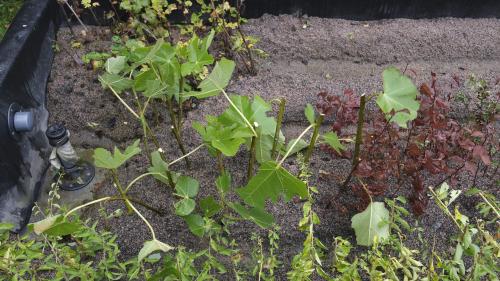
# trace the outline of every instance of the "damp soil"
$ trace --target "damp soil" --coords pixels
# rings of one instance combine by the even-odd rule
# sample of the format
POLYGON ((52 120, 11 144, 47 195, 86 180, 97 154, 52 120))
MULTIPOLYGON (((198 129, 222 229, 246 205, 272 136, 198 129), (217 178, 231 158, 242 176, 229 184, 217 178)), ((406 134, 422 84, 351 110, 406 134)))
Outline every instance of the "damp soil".
MULTIPOLYGON (((453 83, 454 76, 463 81, 472 73, 486 80, 494 93, 500 92, 500 19, 453 19, 413 20, 403 19, 362 22, 334 19, 266 15, 260 18, 249 20, 244 32, 260 39, 258 47, 268 54, 268 58, 257 58, 258 75, 253 76, 237 73, 227 91, 250 96, 258 95, 267 100, 283 97, 287 98, 287 108, 283 128, 286 138, 296 137, 307 125, 302 111, 306 103, 315 103, 317 95, 321 90, 340 95, 347 87, 358 93, 381 92, 381 73, 389 64, 408 70, 417 85, 430 80, 431 71, 437 73, 441 85, 453 83)), ((99 73, 80 63, 82 55, 90 51, 108 51, 112 43, 109 28, 90 27, 85 36, 81 36, 81 28, 73 28, 81 43, 81 48, 71 48, 72 41, 77 39, 65 27, 59 31, 57 44, 60 50, 55 59, 48 88, 48 106, 51 123, 63 122, 70 130, 72 143, 82 149, 125 147, 143 135, 139 124, 111 93, 103 89, 97 79, 99 73)), ((339 236, 353 240, 355 234, 350 226, 350 218, 357 212, 358 200, 350 193, 338 198, 339 182, 349 173, 350 161, 331 157, 317 149, 312 157, 311 168, 313 174, 310 184, 318 187, 315 209, 322 221, 315 232, 325 245, 331 245, 334 237, 339 236), (328 207, 333 200, 337 207, 328 207)), ((174 198, 171 189, 148 177, 132 188, 131 195, 167 212, 163 217, 143 208, 139 209, 153 225, 160 240, 172 245, 198 250, 206 248, 208 244, 191 234, 184 222, 173 213, 174 198)), ((281 228, 279 258, 283 265, 277 272, 277 280, 284 280, 293 256, 301 251, 304 234, 297 230, 302 203, 297 200, 268 205, 268 210, 275 216, 277 223, 281 228)), ((431 202, 425 214, 418 218, 418 223, 424 230, 422 239, 428 243, 423 246, 416 235, 408 234, 407 246, 426 251, 435 240, 436 252, 452 252, 451 236, 456 232, 452 223, 431 202)), ((137 216, 123 216, 107 220, 100 219, 97 208, 89 208, 84 215, 102 220, 104 225, 118 235, 122 259, 135 258, 144 241, 151 238, 147 228, 137 216)), ((198 199, 214 193, 214 181, 218 174, 215 159, 202 149, 191 158, 193 165, 189 170, 182 161, 173 168, 197 179, 201 187, 198 199)), ((202 142, 191 126, 192 121, 203 121, 205 115, 221 113, 228 104, 221 97, 204 100, 196 110, 189 111, 184 126, 184 141, 189 151, 202 142)), ((169 158, 174 159, 180 156, 175 141, 168 128, 169 121, 163 109, 158 116, 150 115, 150 122, 169 158)), ((249 222, 239 222, 231 227, 232 235, 246 255, 244 263, 248 263, 253 243, 250 238, 253 232, 266 235, 265 231, 249 222)), ((225 160, 225 165, 233 177, 233 188, 245 185, 247 154, 241 150, 235 157, 225 160)), ((119 172, 120 181, 126 183, 147 170, 148 161, 144 154, 129 161, 119 172)), ((477 185, 485 187, 498 194, 498 187, 492 182, 500 177, 488 168, 478 179, 477 185)), ((109 179, 93 191, 95 198, 116 193, 109 179)), ((476 199, 461 198, 461 206, 465 214, 473 215, 476 199)), ((457 102, 451 106, 456 109, 452 114, 464 122, 470 114, 457 102)), ((465 189, 472 183, 472 175, 462 174, 455 189, 465 189)), ((108 212, 124 207, 120 202, 113 202, 102 206, 108 212)), ((462 82, 452 90, 456 93, 472 94, 462 82)), ((283 165, 295 174, 298 169, 292 157, 283 165)), ((431 186, 443 179, 428 176, 424 183, 431 186)), ((409 188, 403 187, 397 194, 409 196, 409 188)), ((232 280, 232 276, 224 274, 221 280, 232 280)), ((327 121, 322 129, 325 133, 330 128, 327 121)), ((131 96, 124 96, 127 101, 132 102, 131 96)))

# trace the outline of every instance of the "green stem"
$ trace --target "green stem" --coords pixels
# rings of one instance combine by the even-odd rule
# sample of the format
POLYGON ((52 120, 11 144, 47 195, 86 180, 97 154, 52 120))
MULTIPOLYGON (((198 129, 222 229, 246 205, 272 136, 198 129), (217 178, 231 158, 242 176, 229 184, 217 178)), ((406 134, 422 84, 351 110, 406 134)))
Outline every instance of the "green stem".
POLYGON ((149 147, 148 138, 148 129, 146 121, 144 115, 141 115, 141 122, 143 130, 144 135, 143 138, 143 142, 147 157, 150 163, 151 163, 151 155, 149 147))
POLYGON ((282 98, 280 100, 278 116, 277 117, 277 123, 274 138, 271 155, 271 159, 276 157, 276 151, 278 144, 280 136, 280 133, 284 115, 286 103, 286 99, 282 98))
POLYGON ((221 174, 223 174, 225 170, 224 168, 223 157, 221 152, 219 151, 217 151, 217 161, 219 170, 221 174))
POLYGON ((429 187, 429 189, 437 204, 444 213, 449 217, 450 217, 462 234, 464 234, 464 231, 458 222, 448 209, 446 205, 444 203, 435 192, 432 187, 429 187))
POLYGON ((183 78, 181 74, 179 85, 179 93, 178 110, 178 114, 177 127, 179 131, 179 135, 182 139, 182 127, 183 109, 183 105, 182 96, 184 88, 184 76, 183 78))
MULTIPOLYGON (((186 155, 186 150, 182 142, 182 140, 179 131, 177 119, 174 112, 172 102, 170 99, 167 99, 168 113, 169 111, 170 118, 173 125, 171 125, 171 130, 175 138, 180 150, 183 155, 186 155)), ((185 161, 188 168, 190 168, 190 163, 188 159, 189 158, 185 158, 185 161)))
POLYGON ((256 136, 258 135, 255 130, 251 123, 249 121, 245 116, 238 108, 233 102, 228 95, 225 90, 218 86, 216 82, 211 79, 210 81, 212 81, 218 89, 220 89, 222 92, 227 101, 228 101, 233 108, 243 120, 246 124, 251 130, 254 136, 256 136))
POLYGON ((254 164, 256 157, 256 142, 257 137, 255 136, 252 137, 250 152, 250 155, 248 165, 247 176, 247 180, 249 181, 253 174, 254 168, 254 164))
POLYGON ((309 161, 313 151, 316 143, 319 136, 319 131, 324 119, 324 114, 319 114, 314 125, 315 126, 313 134, 310 141, 309 146, 306 152, 304 159, 304 162, 307 166, 309 163, 309 161))
POLYGON ((118 175, 116 169, 111 169, 112 177, 113 175, 113 180, 116 186, 117 187, 121 197, 125 200, 125 204, 129 213, 132 213, 132 209, 130 207, 127 203, 127 198, 126 193, 123 189, 118 177, 118 175))
POLYGON ((491 203, 489 199, 486 198, 482 192, 480 192, 478 193, 485 203, 487 203, 490 207, 495 213, 498 219, 500 219, 500 213, 498 209, 491 203))
MULTIPOLYGON (((357 131, 356 133, 355 146, 352 166, 351 170, 348 176, 342 185, 342 186, 341 190, 345 190, 351 179, 354 172, 357 168, 360 162, 360 156, 359 158, 360 151, 360 147, 362 143, 362 139, 363 135, 362 134, 364 123, 365 112, 366 100, 366 96, 364 93, 360 98, 360 109, 358 113, 357 131)), ((385 132, 385 127, 384 130, 385 132)))
POLYGON ((132 197, 128 197, 127 199, 144 207, 162 216, 165 214, 165 213, 161 211, 161 210, 150 205, 138 199, 132 197))
POLYGON ((97 199, 84 204, 76 207, 67 212, 64 216, 64 218, 67 218, 70 214, 75 212, 83 208, 97 203, 110 200, 114 198, 115 197, 105 197, 103 198, 97 199))
POLYGON ((131 91, 133 92, 137 105, 138 110, 140 113, 140 120, 143 130, 143 142, 146 153, 147 156, 150 163, 151 163, 151 155, 149 147, 148 138, 148 133, 147 126, 148 128, 147 122, 145 117, 145 113, 146 107, 143 108, 142 104, 141 103, 135 90, 131 91))
POLYGON ((105 81, 100 77, 99 76, 99 81, 107 86, 118 100, 122 103, 129 112, 137 118, 140 119, 139 115, 122 99, 116 91, 112 88, 110 84, 105 81))
POLYGON ((201 144, 190 152, 175 160, 169 163, 168 166, 169 167, 174 164, 182 160, 183 159, 188 157, 193 154, 204 146, 206 144, 201 144))
POLYGON ((133 185, 140 180, 145 177, 150 176, 160 176, 164 178, 166 177, 161 173, 157 172, 150 172, 142 174, 141 175, 137 177, 128 184, 124 191, 125 195, 133 185))
POLYGON ((291 153, 295 147, 298 143, 309 130, 315 126, 313 123, 312 125, 308 126, 299 136, 293 143, 279 163, 277 167, 283 166, 282 165, 286 159, 291 153))

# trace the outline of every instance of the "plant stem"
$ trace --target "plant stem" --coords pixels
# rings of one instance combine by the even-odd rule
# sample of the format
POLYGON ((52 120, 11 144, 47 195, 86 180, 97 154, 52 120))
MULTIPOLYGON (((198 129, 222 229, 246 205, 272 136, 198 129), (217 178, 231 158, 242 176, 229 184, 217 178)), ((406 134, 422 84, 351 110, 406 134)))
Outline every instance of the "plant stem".
POLYGON ((148 142, 148 133, 147 124, 144 115, 141 115, 141 122, 144 134, 143 138, 143 142, 146 153, 146 155, 150 163, 151 163, 151 155, 148 142))
POLYGON ((223 159, 222 153, 219 151, 217 151, 217 161, 220 173, 223 174, 225 170, 224 168, 223 159))
POLYGON ((184 88, 184 76, 183 78, 180 74, 179 91, 178 112, 177 125, 177 127, 179 131, 180 129, 179 134, 182 139, 182 129, 183 107, 183 103, 181 95, 182 95, 184 88))
POLYGON ((256 157, 256 142, 257 137, 255 136, 252 137, 250 152, 250 155, 248 165, 247 176, 247 180, 249 181, 253 174, 254 168, 254 164, 256 157))
POLYGON ((361 179, 357 177, 356 177, 360 183, 365 192, 369 197, 370 201, 371 204, 373 201, 372 197, 365 183, 361 181, 361 179))
POLYGON ((286 99, 282 98, 280 100, 278 116, 277 117, 277 123, 274 138, 271 155, 271 159, 276 157, 277 148, 280 136, 280 133, 284 115, 286 103, 286 99))
POLYGON ((161 211, 161 210, 150 205, 138 199, 132 197, 128 197, 127 199, 144 207, 162 216, 165 214, 165 213, 161 211))
POLYGON ((319 135, 319 131, 325 116, 324 114, 319 114, 314 125, 314 129, 313 134, 310 141, 309 146, 304 157, 304 164, 307 165, 309 164, 309 161, 315 146, 317 140, 319 135))
POLYGON ((102 24, 99 20, 94 12, 92 7, 89 8, 89 9, 93 17, 96 22, 96 23, 98 26, 102 26, 102 24))
MULTIPOLYGON (((173 125, 171 125, 171 130, 177 142, 182 154, 184 155, 186 154, 186 150, 182 142, 181 135, 180 137, 179 129, 177 126, 177 119, 173 109, 172 101, 169 99, 167 99, 167 105, 170 118, 173 125)), ((188 159, 189 158, 185 158, 185 161, 188 168, 190 168, 190 163, 188 159)))
POLYGON ((201 144, 190 152, 175 160, 169 163, 168 166, 169 167, 174 164, 178 162, 187 157, 188 157, 200 149, 205 145, 203 144, 201 144))
POLYGON ((495 213, 498 219, 500 219, 500 213, 498 209, 491 203, 489 199, 486 198, 482 192, 480 192, 478 193, 485 203, 487 203, 490 207, 495 213))
POLYGON ((126 201, 132 209, 145 223, 149 229, 152 235, 153 240, 156 240, 156 236, 153 227, 151 225, 137 209, 133 205, 127 198, 126 201))
POLYGON ((127 110, 132 113, 132 115, 138 119, 140 119, 140 116, 125 102, 113 88, 100 77, 99 76, 99 81, 107 86, 109 86, 108 87, 119 101, 125 106, 127 110))
POLYGON ((84 204, 76 207, 67 212, 64 216, 64 218, 66 218, 72 213, 78 211, 78 210, 91 205, 101 202, 113 199, 115 197, 105 197, 103 198, 97 199, 84 204))
POLYGON ((150 163, 151 163, 151 155, 148 142, 148 125, 145 116, 145 112, 147 104, 144 108, 143 108, 141 103, 135 90, 133 90, 133 92, 137 105, 138 110, 140 113, 140 120, 143 130, 143 142, 147 157, 150 163))
POLYGON ((312 125, 308 126, 299 136, 292 144, 290 148, 288 150, 284 156, 278 164, 278 168, 279 167, 283 164, 286 159, 290 154, 291 152, 300 140, 309 130, 315 126, 313 123, 312 125))
POLYGON ((351 170, 348 176, 342 185, 342 186, 341 190, 345 190, 351 179, 354 172, 357 168, 360 162, 359 153, 360 155, 360 147, 362 143, 362 137, 365 114, 366 99, 366 95, 364 93, 360 98, 360 109, 358 113, 357 132, 356 131, 355 147, 353 159, 352 166, 351 170))
POLYGON ((137 177, 128 184, 124 191, 126 194, 132 186, 137 182, 143 178, 147 176, 158 176, 165 177, 162 173, 156 172, 150 172, 142 174, 141 175, 137 177))
POLYGON ((216 82, 211 79, 210 79, 215 85, 217 88, 221 90, 224 96, 228 101, 233 108, 243 120, 251 130, 254 136, 256 136, 258 135, 255 130, 251 123, 249 121, 245 116, 237 107, 232 101, 224 89, 216 84, 216 82))
POLYGON ((127 198, 126 193, 123 189, 119 180, 118 175, 116 169, 111 169, 112 177, 113 175, 113 180, 116 186, 117 187, 121 197, 125 200, 125 204, 129 213, 130 213, 133 211, 127 203, 127 198))
POLYGON ((68 0, 63 0, 64 2, 68 7, 73 14, 85 30, 86 31, 88 32, 89 31, 85 24, 82 21, 78 15, 72 7, 67 1, 68 0))
POLYGON ((67 25, 74 39, 76 36, 76 34, 74 32, 73 28, 72 28, 70 20, 68 15, 65 10, 63 4, 62 6, 61 2, 57 1, 58 4, 60 8, 61 9, 65 19, 67 25))
MULTIPOLYGON (((256 75, 256 70, 251 50, 244 34, 242 30, 239 22, 240 20, 240 14, 241 13, 237 12, 238 17, 237 22, 237 26, 236 28, 238 32, 241 37, 247 52, 249 61, 250 61, 250 74, 255 75, 256 75)), ((244 63, 246 64, 245 60, 244 63)))
POLYGON ((432 187, 427 188, 429 189, 437 204, 448 217, 450 217, 462 234, 464 234, 464 231, 458 222, 448 209, 446 205, 444 203, 438 196, 435 192, 432 187))

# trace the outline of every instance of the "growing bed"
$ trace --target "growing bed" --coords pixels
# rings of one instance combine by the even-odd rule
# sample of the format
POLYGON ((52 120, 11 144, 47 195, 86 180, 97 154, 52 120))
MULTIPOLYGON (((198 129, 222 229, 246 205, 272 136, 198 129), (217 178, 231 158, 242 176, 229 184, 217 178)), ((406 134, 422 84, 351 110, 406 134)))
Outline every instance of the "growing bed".
MULTIPOLYGON (((285 15, 279 16, 266 15, 251 20, 243 27, 247 33, 260 39, 258 46, 270 56, 257 59, 258 75, 252 76, 241 72, 234 74, 227 92, 251 96, 258 95, 268 101, 282 97, 287 99, 287 109, 282 129, 287 139, 297 137, 308 124, 303 115, 305 103, 315 104, 318 100, 317 93, 324 91, 339 95, 348 87, 358 94, 382 92, 381 72, 387 67, 393 65, 401 69, 408 69, 416 85, 431 81, 431 72, 437 72, 438 84, 451 94, 462 93, 470 97, 474 95, 465 82, 469 75, 474 74, 486 80, 492 93, 500 92, 500 21, 496 19, 462 19, 448 18, 429 20, 394 19, 365 22, 285 15), (459 79, 460 83, 453 88, 447 87, 459 79)), ((67 28, 61 28, 57 37, 58 48, 48 86, 49 123, 63 122, 70 131, 72 144, 81 151, 89 151, 101 146, 109 150, 116 146, 123 148, 142 137, 142 128, 135 118, 119 104, 118 100, 97 81, 99 72, 80 64, 79 59, 90 51, 107 52, 112 44, 112 32, 106 27, 90 27, 85 36, 73 36, 67 28), (81 48, 71 47, 73 39, 81 42, 81 48)), ((322 221, 314 232, 325 245, 330 246, 336 236, 348 238, 354 243, 354 232, 351 226, 351 218, 362 206, 357 197, 349 193, 339 196, 340 184, 350 171, 351 160, 334 157, 316 148, 311 161, 312 176, 309 184, 319 189, 314 208, 322 221)), ((198 238, 191 233, 182 219, 174 214, 173 207, 176 200, 172 190, 152 178, 146 178, 134 187, 130 194, 166 212, 162 217, 146 209, 140 209, 156 230, 158 239, 171 245, 199 251, 208 247, 207 240, 198 238)), ((276 274, 276 280, 284 280, 293 256, 302 250, 305 234, 296 228, 302 216, 302 202, 297 198, 287 203, 268 204, 267 210, 275 216, 280 235, 278 256, 283 265, 276 274)), ((435 251, 445 253, 453 250, 454 244, 449 237, 455 227, 436 205, 431 203, 418 219, 418 225, 426 231, 407 235, 405 243, 411 248, 435 247, 435 251)), ((99 207, 95 206, 84 210, 84 217, 101 220, 102 227, 117 234, 123 260, 135 257, 149 236, 149 231, 139 217, 125 215, 107 220, 100 218, 99 207)), ((173 169, 195 178, 201 183, 198 198, 217 194, 214 187, 218 173, 216 160, 203 149, 190 157, 193 165, 188 169, 183 162, 176 163, 173 169)), ((198 108, 188 111, 185 125, 184 141, 189 152, 203 141, 191 126, 194 121, 203 122, 207 114, 218 115, 229 105, 221 96, 201 101, 198 108)), ((232 236, 246 255, 242 264, 251 263, 250 254, 255 245, 251 237, 254 232, 264 236, 268 233, 249 221, 241 221, 231 226, 232 236)), ((496 169, 486 169, 476 178, 468 173, 462 173, 454 188, 466 190, 474 182, 498 197, 498 174, 496 169)), ((162 146, 172 160, 181 156, 176 148, 177 144, 166 124, 170 122, 167 114, 161 111, 160 116, 149 116, 162 146)), ((233 177, 233 188, 245 186, 248 154, 241 150, 236 157, 225 159, 225 165, 233 177)), ((138 155, 118 171, 122 182, 128 182, 144 171, 149 165, 146 155, 138 155)), ((117 194, 110 177, 107 177, 93 187, 92 193, 95 198, 117 194)), ((477 214, 475 207, 479 199, 463 197, 459 199, 462 213, 472 217, 477 214)), ((467 117, 476 112, 469 112, 454 98, 451 102, 452 114, 459 121, 466 122, 467 117)), ((107 213, 126 208, 120 201, 102 204, 107 213)), ((444 180, 441 176, 425 175, 425 186, 436 185, 444 180)), ((291 156, 283 166, 295 175, 299 168, 291 156)), ((332 120, 327 118, 321 129, 324 133, 330 131, 332 120)), ((395 195, 411 196, 409 188, 400 188, 395 195)), ((221 280, 233 280, 231 273, 220 275, 221 280)), ((368 104, 369 113, 377 110, 374 102, 368 104)), ((76 34, 81 34, 82 27, 73 27, 76 34)), ((498 120, 494 129, 498 140, 498 120)), ((124 98, 132 102, 130 94, 124 98)), ((355 251, 365 251, 362 246, 355 251)), ((425 255, 430 250, 421 249, 425 255)), ((212 51, 219 52, 216 45, 212 51)), ((223 263, 231 264, 227 258, 223 263)))

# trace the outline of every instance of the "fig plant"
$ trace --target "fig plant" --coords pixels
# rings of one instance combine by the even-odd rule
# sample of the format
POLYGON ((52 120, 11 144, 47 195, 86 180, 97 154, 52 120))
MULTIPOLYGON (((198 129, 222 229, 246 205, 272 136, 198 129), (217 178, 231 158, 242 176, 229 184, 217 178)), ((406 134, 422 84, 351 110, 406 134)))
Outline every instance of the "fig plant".
MULTIPOLYGON (((109 58, 105 65, 106 72, 99 78, 104 87, 108 88, 130 113, 140 120, 143 128, 143 141, 148 157, 151 152, 148 145, 149 138, 159 150, 160 145, 145 116, 150 104, 157 100, 163 103, 169 115, 171 131, 176 140, 180 150, 184 156, 187 152, 182 139, 182 131, 184 119, 184 103, 191 98, 201 99, 216 95, 220 92, 219 87, 224 88, 228 84, 234 69, 234 62, 223 58, 216 63, 210 75, 206 66, 213 64, 214 58, 208 53, 208 49, 213 39, 214 33, 212 32, 202 40, 195 35, 187 43, 179 43, 175 46, 161 40, 157 41, 153 46, 145 47, 130 44, 119 56, 109 58), (121 96, 125 92, 132 92, 136 105, 136 110, 121 96), (137 94, 142 92, 142 97, 137 94), (201 77, 203 81, 199 83, 201 77)), ((187 165, 189 158, 185 158, 187 165)))

